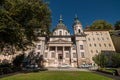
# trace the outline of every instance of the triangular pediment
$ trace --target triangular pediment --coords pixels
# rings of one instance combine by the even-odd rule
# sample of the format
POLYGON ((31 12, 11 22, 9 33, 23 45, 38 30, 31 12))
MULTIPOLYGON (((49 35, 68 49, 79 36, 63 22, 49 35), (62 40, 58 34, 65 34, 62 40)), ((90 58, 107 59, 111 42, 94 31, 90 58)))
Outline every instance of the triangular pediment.
POLYGON ((71 42, 66 40, 60 39, 51 41, 49 42, 71 42))

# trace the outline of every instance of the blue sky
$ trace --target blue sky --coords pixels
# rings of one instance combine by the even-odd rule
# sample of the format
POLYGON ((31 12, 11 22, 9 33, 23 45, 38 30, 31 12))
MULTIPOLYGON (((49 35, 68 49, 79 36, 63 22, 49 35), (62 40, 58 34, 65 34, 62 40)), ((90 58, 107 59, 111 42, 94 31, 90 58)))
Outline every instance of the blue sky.
POLYGON ((51 29, 55 28, 58 22, 60 14, 64 17, 63 18, 64 23, 70 31, 72 33, 73 33, 72 29, 72 25, 74 21, 75 14, 77 14, 79 19, 83 26, 84 29, 87 25, 90 25, 94 22, 92 21, 99 20, 104 20, 114 25, 115 22, 119 20, 120 20, 120 0, 45 0, 49 2, 49 5, 52 12, 52 24, 51 29))

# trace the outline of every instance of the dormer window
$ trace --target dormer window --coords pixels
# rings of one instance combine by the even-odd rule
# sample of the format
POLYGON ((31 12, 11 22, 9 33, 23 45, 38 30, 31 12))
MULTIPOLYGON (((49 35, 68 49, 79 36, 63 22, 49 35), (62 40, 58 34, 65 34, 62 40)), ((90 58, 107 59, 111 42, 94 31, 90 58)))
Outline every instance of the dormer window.
POLYGON ((61 32, 60 30, 59 35, 62 35, 62 31, 61 32))

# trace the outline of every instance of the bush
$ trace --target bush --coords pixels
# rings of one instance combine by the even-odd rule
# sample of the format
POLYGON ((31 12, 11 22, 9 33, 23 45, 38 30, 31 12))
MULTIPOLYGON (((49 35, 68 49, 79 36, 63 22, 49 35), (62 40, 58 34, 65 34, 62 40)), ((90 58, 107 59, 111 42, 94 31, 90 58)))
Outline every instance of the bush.
POLYGON ((6 67, 2 68, 3 75, 4 74, 12 73, 13 72, 11 68, 9 67, 6 67))

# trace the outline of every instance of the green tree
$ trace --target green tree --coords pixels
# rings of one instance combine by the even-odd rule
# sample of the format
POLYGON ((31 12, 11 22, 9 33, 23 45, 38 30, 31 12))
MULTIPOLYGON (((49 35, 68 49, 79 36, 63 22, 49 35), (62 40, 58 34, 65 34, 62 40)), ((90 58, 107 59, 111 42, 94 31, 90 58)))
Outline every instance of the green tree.
POLYGON ((120 54, 118 53, 114 53, 111 58, 112 62, 112 65, 115 67, 120 67, 120 54))
POLYGON ((89 28, 91 30, 104 29, 113 29, 112 25, 109 23, 103 20, 96 20, 96 22, 95 20, 89 28))
POLYGON ((108 62, 108 58, 105 53, 99 53, 99 54, 94 56, 93 59, 94 62, 99 66, 103 68, 105 67, 108 62))
POLYGON ((116 21, 115 26, 114 24, 115 30, 120 30, 120 20, 118 21, 116 21))
POLYGON ((36 30, 39 31, 39 36, 48 35, 50 31, 49 32, 49 28, 51 24, 51 12, 48 6, 48 3, 47 3, 42 0, 2 0, 2 2, 0 4, 0 51, 3 51, 4 48, 9 46, 10 48, 15 49, 17 48, 24 49, 29 45, 27 44, 32 44, 33 41, 37 39, 36 30))
POLYGON ((21 66, 25 57, 25 54, 19 54, 21 55, 17 55, 14 59, 12 63, 13 63, 13 66, 18 67, 23 67, 21 66))

